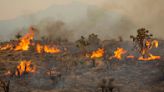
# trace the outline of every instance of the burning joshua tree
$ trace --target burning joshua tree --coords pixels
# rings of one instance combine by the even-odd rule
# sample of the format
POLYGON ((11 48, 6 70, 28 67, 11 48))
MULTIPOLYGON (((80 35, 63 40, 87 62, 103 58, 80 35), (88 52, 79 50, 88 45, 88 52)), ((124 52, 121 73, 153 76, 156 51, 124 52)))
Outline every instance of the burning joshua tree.
POLYGON ((36 70, 36 68, 31 66, 31 61, 21 61, 19 65, 17 66, 17 70, 15 74, 17 74, 15 75, 20 77, 22 74, 27 73, 34 73, 36 70))
POLYGON ((21 38, 20 37, 20 42, 18 46, 16 46, 15 50, 25 50, 25 51, 29 49, 30 41, 33 40, 34 36, 34 30, 36 30, 32 27, 31 27, 28 34, 27 34, 21 38))
POLYGON ((160 56, 153 56, 150 52, 150 50, 154 47, 156 47, 157 49, 158 45, 158 41, 153 39, 153 35, 148 32, 150 31, 145 29, 145 28, 141 28, 137 30, 137 36, 136 37, 134 36, 130 36, 130 38, 132 38, 134 43, 135 43, 134 49, 138 51, 141 55, 141 57, 139 57, 139 60, 153 60, 160 59, 160 56))

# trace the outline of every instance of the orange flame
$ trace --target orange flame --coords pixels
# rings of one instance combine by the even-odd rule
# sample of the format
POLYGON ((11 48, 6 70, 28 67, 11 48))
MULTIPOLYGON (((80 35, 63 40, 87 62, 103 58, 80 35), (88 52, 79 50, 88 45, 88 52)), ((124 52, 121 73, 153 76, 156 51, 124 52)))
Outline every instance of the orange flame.
POLYGON ((150 53, 149 57, 145 58, 142 56, 137 59, 139 60, 148 61, 155 60, 159 60, 160 58, 160 56, 155 56, 151 54, 150 53))
POLYGON ((43 49, 43 46, 39 44, 38 45, 37 43, 36 48, 37 53, 41 53, 43 49))
POLYGON ((115 50, 114 52, 114 56, 110 57, 110 59, 115 58, 119 60, 123 59, 122 58, 122 55, 126 53, 127 51, 122 48, 117 48, 116 52, 115 50))
MULTIPOLYGON (((155 56, 149 53, 148 52, 148 57, 145 57, 141 56, 137 59, 140 60, 146 61, 155 60, 159 60, 160 58, 160 56, 155 56)), ((147 41, 146 42, 146 46, 149 47, 152 43, 152 47, 156 47, 157 49, 158 45, 158 41, 156 40, 151 41, 153 42, 147 41)), ((142 50, 141 53, 143 55, 147 54, 146 53, 147 48, 146 50, 146 48, 142 50)))
POLYGON ((156 48, 157 48, 159 44, 157 40, 154 40, 153 43, 156 48))
POLYGON ((42 51, 46 53, 52 53, 50 54, 60 53, 61 51, 61 50, 55 47, 50 47, 47 45, 41 46, 43 45, 37 44, 36 49, 38 53, 41 53, 42 51))
POLYGON ((12 50, 13 49, 13 45, 9 44, 4 45, 6 46, 2 46, 1 45, 0 50, 12 50))
POLYGON ((55 53, 59 53, 60 51, 60 49, 52 47, 50 47, 47 45, 44 46, 44 51, 47 53, 53 53, 51 54, 55 53))
POLYGON ((133 59, 135 57, 132 55, 128 55, 127 58, 129 59, 133 59))
POLYGON ((34 36, 34 32, 32 27, 31 27, 28 34, 27 34, 20 39, 20 44, 19 42, 18 46, 16 46, 15 50, 21 50, 25 51, 29 49, 30 41, 31 40, 33 40, 34 36))
POLYGON ((146 43, 145 43, 147 47, 151 46, 151 42, 147 40, 146 39, 146 43))
POLYGON ((31 61, 29 61, 23 60, 25 61, 21 61, 19 65, 17 66, 17 70, 15 74, 16 76, 20 76, 25 73, 34 73, 36 70, 36 68, 31 66, 31 64, 32 66, 31 61))
POLYGON ((103 57, 104 53, 104 49, 103 48, 99 48, 97 51, 93 51, 91 55, 92 60, 94 58, 99 58, 103 57))

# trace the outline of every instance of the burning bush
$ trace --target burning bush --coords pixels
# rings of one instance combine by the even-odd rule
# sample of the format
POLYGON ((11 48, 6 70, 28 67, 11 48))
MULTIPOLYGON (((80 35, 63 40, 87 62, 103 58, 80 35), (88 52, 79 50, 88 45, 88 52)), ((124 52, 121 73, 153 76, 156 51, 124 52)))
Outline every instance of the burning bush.
POLYGON ((104 49, 103 48, 99 48, 97 51, 93 51, 91 55, 91 57, 92 59, 99 58, 103 57, 104 53, 104 49))

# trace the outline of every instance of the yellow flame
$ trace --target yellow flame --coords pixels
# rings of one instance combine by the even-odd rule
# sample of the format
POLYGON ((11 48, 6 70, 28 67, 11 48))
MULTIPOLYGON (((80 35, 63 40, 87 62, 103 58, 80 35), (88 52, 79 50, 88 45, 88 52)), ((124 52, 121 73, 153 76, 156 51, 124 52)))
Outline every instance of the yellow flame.
POLYGON ((153 42, 155 47, 157 48, 159 44, 157 40, 154 40, 153 42))
POLYGON ((42 53, 42 52, 54 54, 56 53, 60 53, 61 51, 61 50, 55 47, 51 47, 47 45, 41 46, 43 45, 37 44, 36 49, 38 53, 42 53))
POLYGON ((25 61, 21 61, 19 65, 17 66, 17 70, 15 74, 18 76, 19 75, 20 76, 24 73, 34 73, 36 70, 36 68, 31 66, 32 65, 31 61, 29 61, 23 60, 25 61))
MULTIPOLYGON (((148 49, 148 48, 145 48, 141 50, 142 57, 141 55, 138 59, 139 60, 147 61, 154 60, 159 60, 160 58, 160 56, 155 56, 150 53, 148 53, 148 57, 143 57, 146 53, 148 49)), ((158 45, 158 41, 156 40, 151 41, 153 42, 147 41, 146 42, 146 46, 149 47, 151 44, 152 46, 150 47, 156 47, 157 49, 158 45)))
POLYGON ((13 49, 13 45, 9 44, 4 45, 6 46, 0 46, 0 50, 12 50, 13 49))
POLYGON ((52 47, 50 47, 47 45, 45 45, 44 48, 44 52, 49 53, 53 53, 51 54, 55 53, 59 53, 60 51, 60 49, 52 47))
POLYGON ((149 47, 151 44, 151 42, 147 40, 146 42, 146 46, 149 47))
POLYGON ((114 56, 110 57, 110 59, 115 58, 119 60, 123 59, 122 58, 122 55, 126 53, 127 51, 122 48, 117 48, 116 52, 115 50, 114 52, 114 56))
POLYGON ((30 41, 33 40, 34 36, 34 33, 33 28, 30 28, 29 33, 28 33, 20 39, 20 44, 19 42, 18 46, 16 46, 15 50, 21 50, 25 51, 29 49, 30 41))
POLYGON ((159 60, 160 58, 160 56, 155 56, 151 54, 150 53, 149 57, 145 58, 142 56, 139 57, 138 60, 148 61, 153 60, 159 60))
POLYGON ((104 49, 103 48, 99 48, 97 51, 93 51, 91 55, 92 60, 94 58, 99 58, 103 57, 104 53, 104 49))
POLYGON ((39 53, 41 53, 43 48, 43 46, 39 44, 37 44, 36 47, 36 51, 39 53))
POLYGON ((131 59, 136 58, 132 55, 128 55, 127 58, 129 59, 131 59))

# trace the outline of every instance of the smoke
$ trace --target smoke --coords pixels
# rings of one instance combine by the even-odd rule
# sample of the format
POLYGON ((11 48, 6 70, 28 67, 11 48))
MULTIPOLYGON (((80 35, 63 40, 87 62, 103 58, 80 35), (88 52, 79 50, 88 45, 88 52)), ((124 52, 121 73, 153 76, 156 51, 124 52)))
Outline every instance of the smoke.
POLYGON ((88 15, 86 19, 83 19, 83 21, 77 25, 77 30, 80 32, 75 34, 79 37, 79 35, 87 35, 93 32, 99 34, 102 39, 118 38, 116 37, 120 36, 124 37, 123 38, 127 40, 129 39, 129 35, 134 34, 136 34, 136 30, 139 28, 144 27, 149 30, 150 30, 150 32, 154 34, 155 37, 159 38, 163 38, 164 31, 163 30, 164 21, 164 5, 163 7, 164 1, 162 0, 156 0, 158 1, 150 0, 107 0, 103 0, 104 3, 102 5, 98 6, 89 7, 88 10, 87 15, 88 15))
POLYGON ((86 36, 92 33, 94 33, 98 34, 101 39, 108 39, 117 38, 121 35, 125 40, 129 40, 129 36, 131 35, 135 35, 138 28, 144 27, 149 30, 151 34, 152 32, 156 38, 164 38, 163 35, 164 33, 163 29, 164 21, 164 5, 163 7, 164 1, 162 0, 155 0, 157 1, 151 0, 104 0, 100 1, 96 0, 94 3, 92 2, 81 1, 79 0, 78 4, 76 3, 68 3, 71 5, 62 6, 67 8, 71 7, 70 12, 75 14, 72 14, 68 13, 66 9, 64 8, 66 10, 61 10, 62 14, 58 14, 58 12, 54 15, 57 20, 59 17, 60 21, 52 20, 54 19, 46 19, 41 21, 36 25, 39 31, 40 31, 39 35, 41 36, 45 36, 51 39, 55 39, 60 38, 67 39, 73 41, 79 39, 82 35, 86 36), (80 11, 84 6, 87 10, 85 11, 80 11), (73 22, 67 21, 70 19, 74 19, 73 22), (78 12, 84 12, 79 14, 81 15, 79 15, 75 13, 80 13, 78 12), (56 15, 62 15, 62 19, 61 20, 61 16, 56 15), (78 9, 74 9, 72 7, 74 7, 78 9), (75 16, 77 15, 80 17, 75 16))
POLYGON ((87 17, 81 21, 76 23, 75 24, 72 28, 73 30, 77 30, 75 31, 74 32, 76 37, 74 38, 76 39, 82 35, 88 35, 92 33, 98 34, 101 39, 109 39, 118 38, 120 36, 125 37, 123 38, 128 39, 130 34, 133 34, 132 31, 135 26, 131 20, 129 20, 129 18, 116 12, 109 12, 102 8, 94 7, 89 7, 87 11, 87 17))
MULTIPOLYGON (((164 1, 162 0, 155 0, 157 1, 151 0, 110 0, 109 3, 105 3, 102 7, 108 11, 114 11, 119 13, 125 16, 135 25, 134 29, 136 29, 140 27, 144 27, 148 29, 158 37, 163 38, 163 36, 162 34, 164 33, 163 28, 164 21, 161 20, 164 20, 164 5, 163 7, 164 1)), ((135 30, 130 30, 133 31, 135 30)))
POLYGON ((59 21, 47 19, 41 21, 36 25, 34 26, 37 28, 38 32, 38 34, 36 34, 38 38, 42 38, 43 37, 47 38, 51 40, 66 40, 70 39, 70 38, 72 34, 72 32, 68 29, 66 25, 63 21, 59 21))

